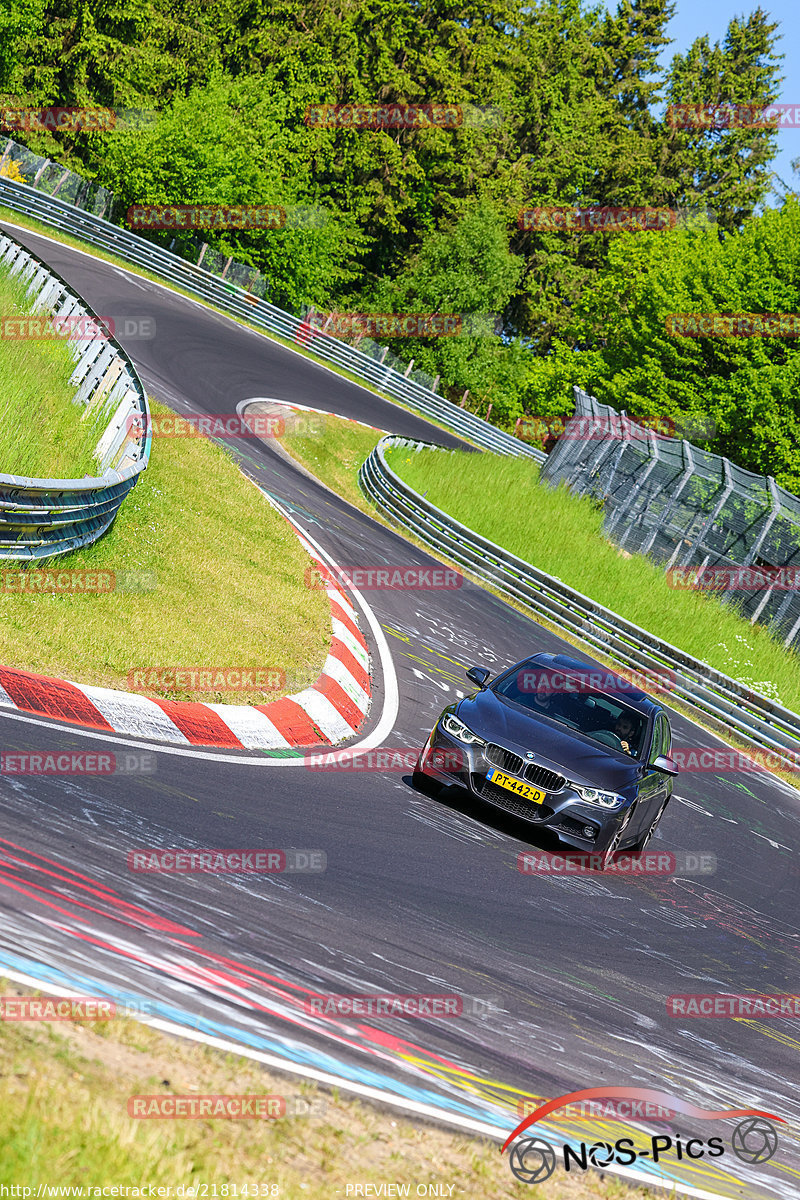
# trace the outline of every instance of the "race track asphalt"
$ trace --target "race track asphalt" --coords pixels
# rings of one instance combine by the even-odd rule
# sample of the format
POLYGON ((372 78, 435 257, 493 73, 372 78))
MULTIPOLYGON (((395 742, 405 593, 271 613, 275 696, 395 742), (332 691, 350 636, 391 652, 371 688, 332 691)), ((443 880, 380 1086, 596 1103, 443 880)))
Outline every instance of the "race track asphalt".
MULTIPOLYGON (((148 997, 174 1019, 398 1095, 427 1100, 446 1114, 459 1112, 514 1127, 518 1093, 548 1097, 604 1083, 656 1088, 708 1109, 757 1107, 787 1118, 778 1153, 769 1164, 744 1165, 729 1153, 712 1162, 661 1161, 666 1175, 725 1196, 791 1196, 798 1192, 797 1019, 676 1019, 667 1015, 666 998, 677 993, 791 993, 796 990, 799 792, 764 772, 682 773, 653 849, 714 853, 718 868, 711 876, 621 877, 526 876, 516 869, 519 851, 553 844, 532 839, 523 825, 448 791, 434 799, 414 791, 407 770, 356 773, 154 747, 152 774, 89 778, 0 777, 0 963, 100 995, 148 997), (328 867, 318 874, 245 876, 141 874, 127 870, 129 850, 148 847, 297 847, 323 850, 328 867), (308 994, 375 992, 466 996, 463 1014, 448 1019, 326 1018, 303 1010, 308 994)), ((152 394, 180 412, 233 413, 240 400, 259 396, 318 407, 404 435, 456 446, 458 439, 278 345, 146 280, 18 229, 9 230, 65 277, 101 315, 156 318, 154 339, 123 341, 152 394)), ((498 668, 534 651, 573 649, 475 584, 453 591, 364 593, 387 639, 400 696, 399 715, 383 746, 418 748, 444 704, 470 690, 463 669, 475 664, 498 668)), ((250 439, 231 443, 248 473, 289 509, 298 525, 342 565, 427 564, 434 560, 301 474, 265 443, 250 439)), ((0 710, 3 751, 125 749, 126 738, 110 739, 0 710)), ((358 742, 378 724, 388 688, 375 641, 363 619, 375 666, 373 709, 358 742)), ((675 714, 675 745, 719 746, 714 736, 675 714)), ((733 1124, 672 1121, 685 1138, 730 1134, 733 1124)), ((589 1123, 576 1127, 589 1142, 604 1134, 589 1123)))

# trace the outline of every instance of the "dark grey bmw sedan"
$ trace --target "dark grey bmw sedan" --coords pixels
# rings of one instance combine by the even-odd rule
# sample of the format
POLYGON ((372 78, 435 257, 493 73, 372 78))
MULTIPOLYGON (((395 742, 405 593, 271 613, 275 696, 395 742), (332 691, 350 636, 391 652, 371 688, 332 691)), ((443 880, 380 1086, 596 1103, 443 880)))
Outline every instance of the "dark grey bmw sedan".
POLYGON ((517 663, 490 683, 490 671, 474 666, 466 675, 480 690, 444 709, 420 753, 412 779, 419 790, 430 791, 432 785, 459 785, 483 801, 554 833, 566 844, 597 856, 604 870, 619 849, 642 850, 647 846, 667 806, 678 767, 670 757, 671 731, 666 709, 626 679, 601 668, 561 655, 539 654, 517 663))

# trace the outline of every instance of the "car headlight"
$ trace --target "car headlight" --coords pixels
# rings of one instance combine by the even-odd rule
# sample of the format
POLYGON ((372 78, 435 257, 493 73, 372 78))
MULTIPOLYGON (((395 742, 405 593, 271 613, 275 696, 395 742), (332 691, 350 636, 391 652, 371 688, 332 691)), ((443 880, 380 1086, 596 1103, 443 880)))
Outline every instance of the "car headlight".
POLYGON ((583 800, 591 804, 609 809, 614 809, 620 807, 625 801, 624 797, 616 793, 572 784, 573 788, 583 800))
POLYGON ((486 740, 477 735, 462 722, 452 714, 446 714, 441 721, 442 728, 450 735, 461 741, 469 744, 484 745, 486 740))

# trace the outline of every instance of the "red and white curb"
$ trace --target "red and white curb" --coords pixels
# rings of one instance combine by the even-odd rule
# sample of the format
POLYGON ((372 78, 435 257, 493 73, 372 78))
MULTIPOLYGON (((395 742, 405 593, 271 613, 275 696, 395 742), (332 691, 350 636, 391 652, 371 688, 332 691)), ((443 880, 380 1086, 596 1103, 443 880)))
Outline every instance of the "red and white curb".
POLYGON ((251 706, 172 701, 41 676, 7 667, 0 667, 0 708, 12 708, 94 729, 137 736, 180 745, 243 749, 275 750, 335 744, 353 736, 363 722, 370 705, 370 657, 351 602, 310 543, 296 530, 299 540, 314 561, 322 577, 330 605, 333 635, 329 653, 318 680, 308 689, 262 706, 251 706))

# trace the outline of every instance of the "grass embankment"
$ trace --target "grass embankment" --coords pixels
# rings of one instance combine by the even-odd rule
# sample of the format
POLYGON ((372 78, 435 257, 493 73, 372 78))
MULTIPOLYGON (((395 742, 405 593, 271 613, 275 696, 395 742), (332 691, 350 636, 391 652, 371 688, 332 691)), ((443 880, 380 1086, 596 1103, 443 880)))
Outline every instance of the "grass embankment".
MULTIPOLYGON (((309 424, 313 417, 314 433, 292 433, 291 422, 287 422, 287 432, 279 441, 288 454, 325 485, 356 507, 374 517, 377 512, 361 492, 358 483, 358 471, 384 433, 329 414, 309 414, 309 424)), ((247 413, 258 413, 261 407, 257 403, 248 407, 247 413)), ((301 424, 304 414, 300 411, 298 415, 301 424)))
POLYGON ((564 487, 554 490, 539 481, 537 466, 526 459, 425 449, 415 453, 398 446, 386 455, 393 470, 409 485, 431 502, 470 528, 636 624, 752 688, 800 713, 800 656, 784 648, 765 626, 751 626, 748 620, 712 596, 689 590, 676 590, 669 585, 664 569, 641 555, 624 556, 602 533, 603 511, 592 498, 572 496, 564 487))
POLYGON ((30 314, 30 305, 25 296, 26 285, 3 269, 0 273, 0 461, 0 473, 41 478, 79 478, 98 474, 94 451, 109 418, 101 410, 88 414, 84 405, 74 403, 75 386, 68 381, 77 366, 64 339, 31 339, 11 335, 19 332, 17 326, 7 320, 30 314))
MULTIPOLYGON (((372 1196, 382 1184, 409 1184, 408 1196, 417 1196, 417 1185, 437 1185, 454 1200, 519 1200, 530 1195, 528 1186, 515 1181, 496 1144, 423 1126, 354 1101, 316 1092, 315 1086, 273 1074, 252 1061, 163 1034, 125 1017, 103 1022, 0 1023, 0 1109, 0 1184, 31 1186, 35 1196, 40 1185, 85 1188, 107 1185, 171 1187, 171 1200, 176 1200, 177 1186, 207 1188, 204 1196, 243 1195, 242 1184, 250 1185, 249 1196, 278 1196, 280 1200, 326 1200, 347 1195, 347 1186, 372 1184, 372 1196), (139 1120, 127 1116, 127 1100, 133 1095, 298 1095, 322 1109, 322 1115, 261 1120, 139 1120)), ((536 1190, 544 1200, 633 1200, 652 1194, 597 1175, 565 1176, 562 1170, 536 1190)), ((20 994, 5 982, 0 988, 4 994, 20 994)))
MULTIPOLYGON (((784 648, 764 626, 753 625, 710 595, 670 588, 664 570, 641 555, 624 555, 602 532, 602 512, 591 498, 573 496, 564 488, 554 490, 538 481, 538 466, 529 460, 488 454, 426 450, 414 452, 399 446, 386 454, 392 469, 419 493, 469 527, 617 613, 752 688, 800 713, 800 657, 784 648)), ((334 417, 325 417, 322 435, 303 437, 288 435, 281 443, 306 469, 361 510, 382 521, 378 511, 366 501, 357 484, 358 469, 380 438, 377 433, 334 417)))
MULTIPOLYGON (((173 699, 242 704, 265 702, 314 682, 325 660, 331 634, 329 605, 324 591, 306 587, 305 572, 311 562, 292 529, 221 449, 204 438, 171 438, 154 435, 150 465, 125 500, 111 530, 92 545, 39 567, 54 571, 109 571, 122 583, 128 570, 156 587, 148 591, 115 590, 100 594, 21 594, 0 589, 0 664, 72 680, 131 691, 130 672, 210 667, 238 670, 283 670, 287 685, 270 690, 207 692, 146 686, 144 693, 173 699)), ((170 411, 152 402, 154 416, 170 411)), ((0 576, 5 580, 12 565, 4 562, 0 576)))

